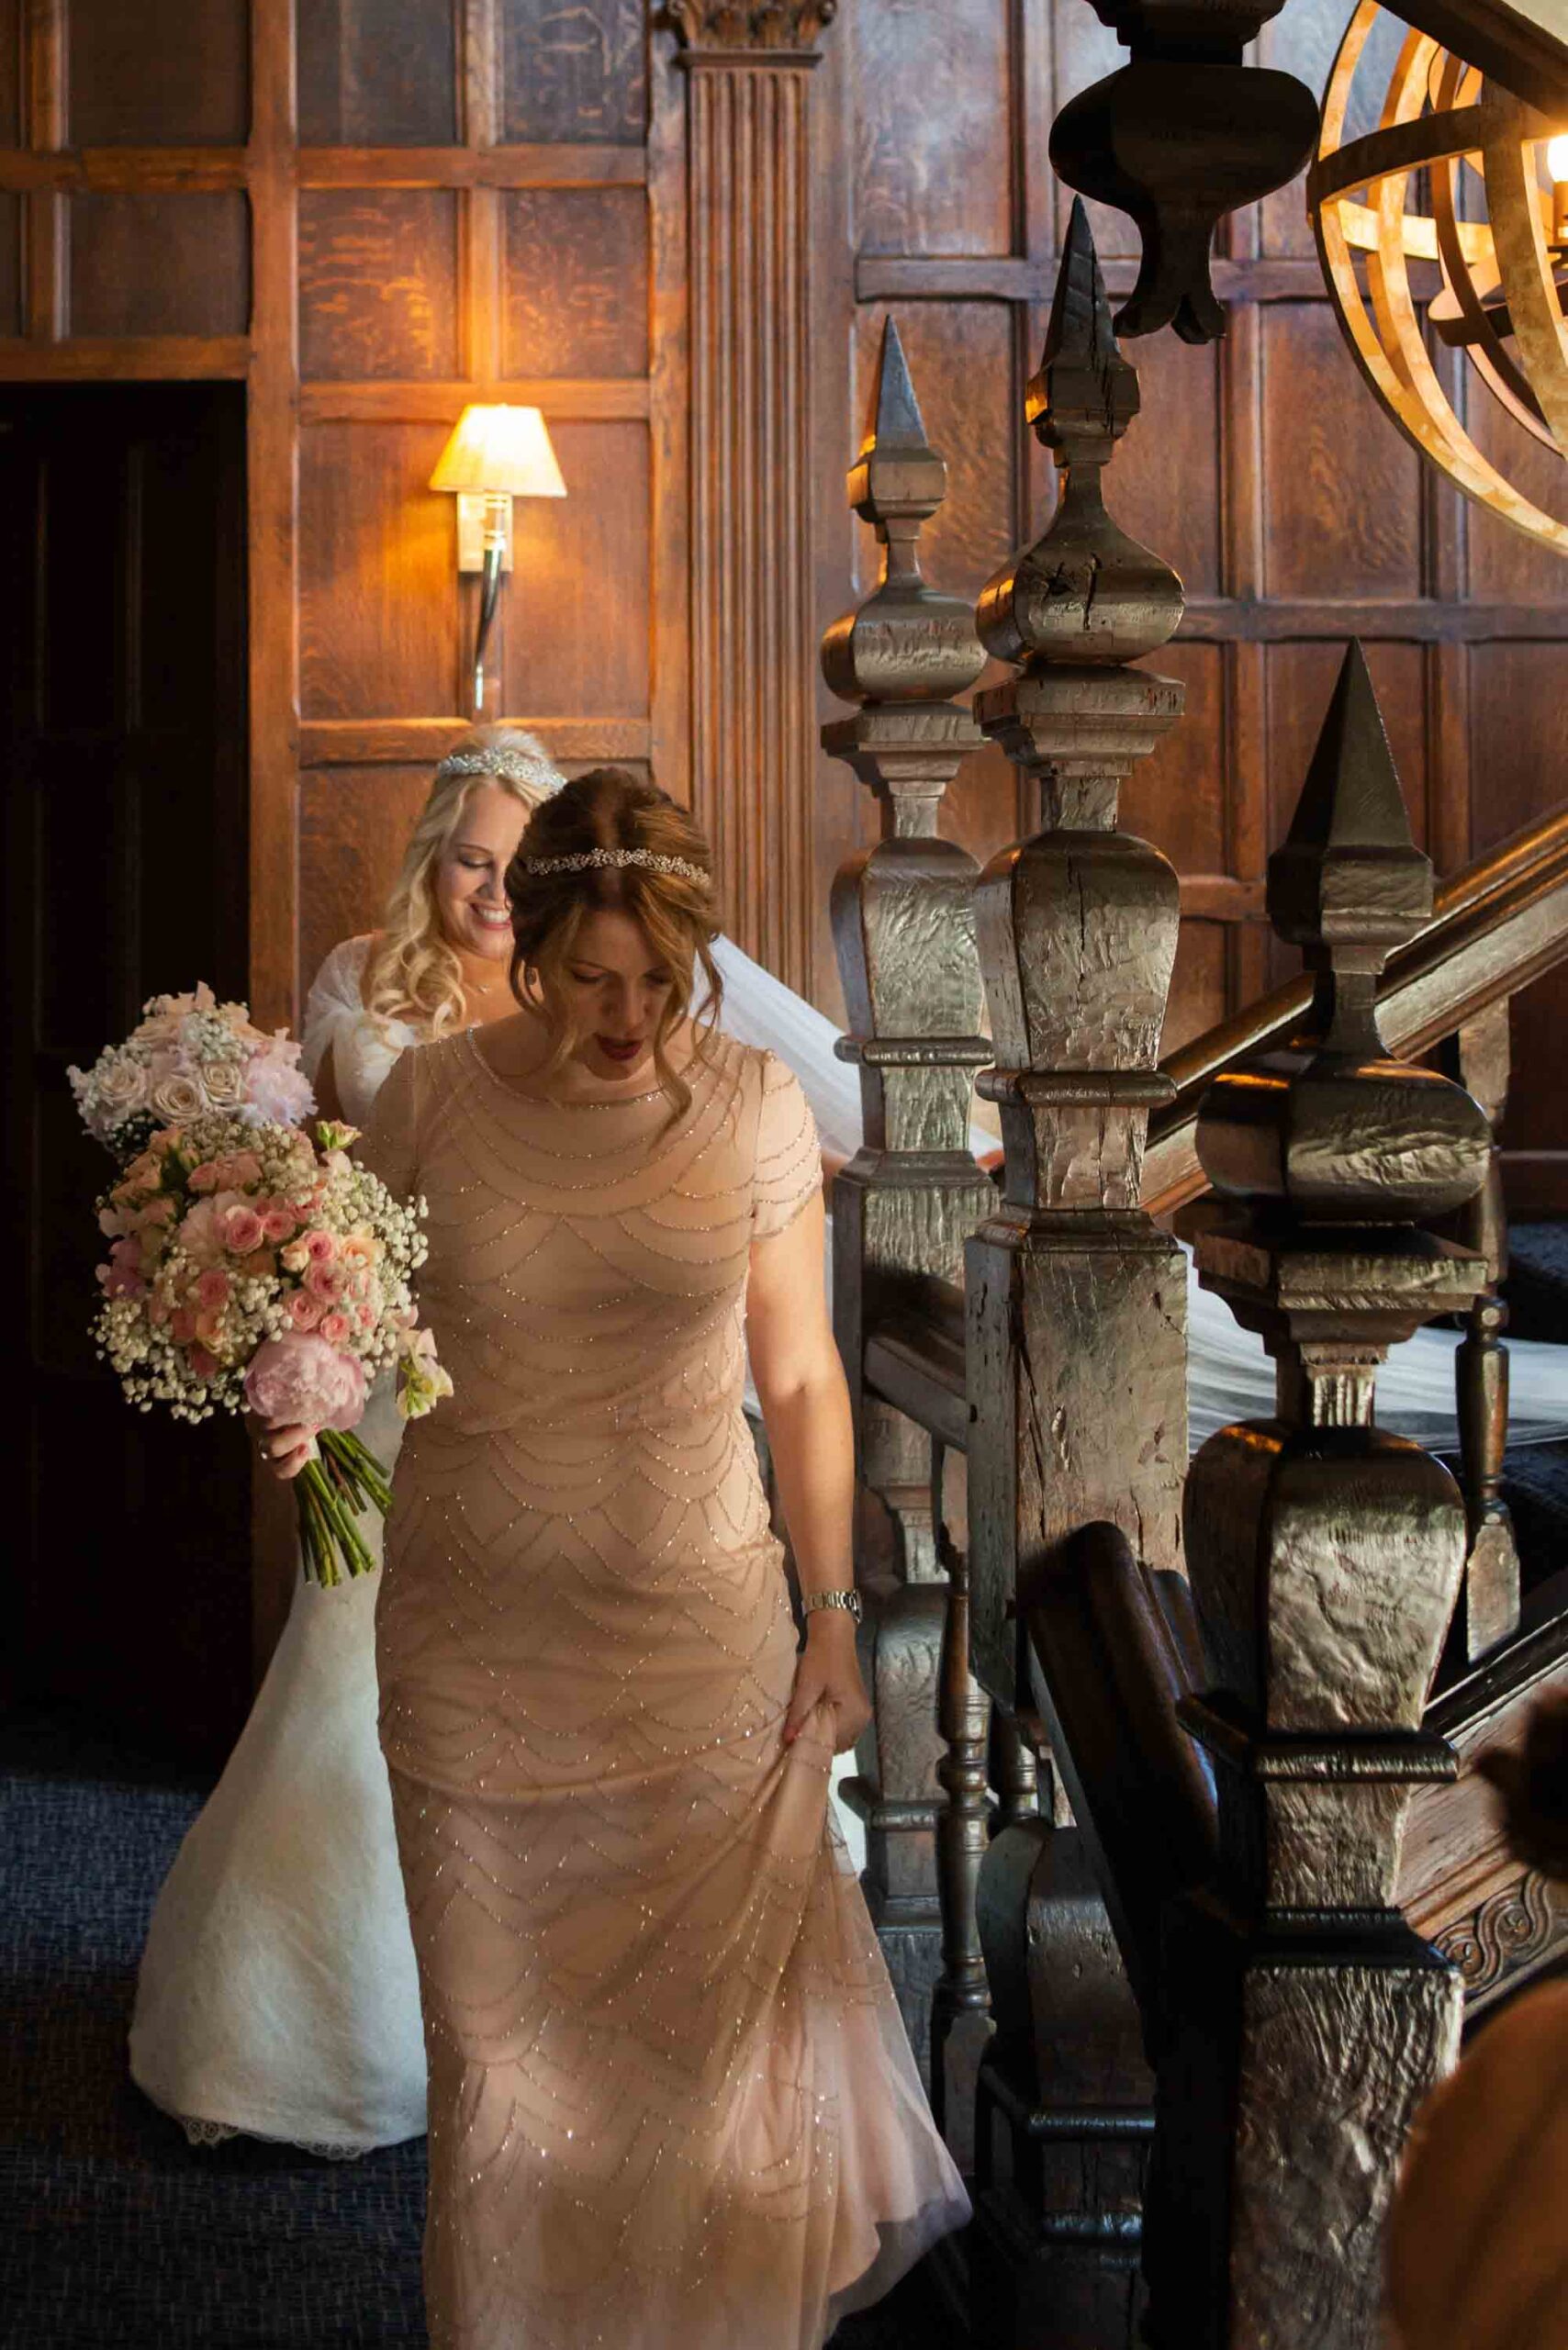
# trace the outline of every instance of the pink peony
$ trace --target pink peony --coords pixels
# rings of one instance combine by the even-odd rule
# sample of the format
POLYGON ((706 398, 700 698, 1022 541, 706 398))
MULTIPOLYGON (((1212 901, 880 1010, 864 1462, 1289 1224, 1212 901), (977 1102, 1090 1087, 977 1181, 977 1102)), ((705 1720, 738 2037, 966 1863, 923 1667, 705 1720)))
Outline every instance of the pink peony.
POLYGON ((342 1353, 314 1333, 294 1333, 267 1342, 258 1350, 245 1377, 246 1399, 256 1415, 271 1423, 342 1429, 353 1427, 364 1413, 366 1389, 364 1370, 356 1358, 342 1353))

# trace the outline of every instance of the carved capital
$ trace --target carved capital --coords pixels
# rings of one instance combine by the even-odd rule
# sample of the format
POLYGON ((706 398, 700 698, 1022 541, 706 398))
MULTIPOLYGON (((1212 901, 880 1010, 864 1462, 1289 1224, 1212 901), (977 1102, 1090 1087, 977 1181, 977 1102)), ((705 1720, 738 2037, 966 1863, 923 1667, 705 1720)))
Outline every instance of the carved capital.
POLYGON ((664 14, 688 51, 700 54, 743 53, 804 55, 812 53, 818 38, 837 14, 837 0, 666 0, 664 14))

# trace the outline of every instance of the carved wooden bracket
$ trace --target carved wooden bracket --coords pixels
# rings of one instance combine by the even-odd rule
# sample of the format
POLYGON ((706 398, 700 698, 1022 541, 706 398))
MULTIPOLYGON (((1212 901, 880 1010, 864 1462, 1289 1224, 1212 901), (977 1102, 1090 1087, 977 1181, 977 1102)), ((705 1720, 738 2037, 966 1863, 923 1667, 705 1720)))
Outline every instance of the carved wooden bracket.
POLYGON ((1243 49, 1283 0, 1092 0, 1096 13, 1131 51, 1131 63, 1070 102, 1058 117, 1050 139, 1050 162, 1069 186, 1127 213, 1141 230, 1142 262, 1134 293, 1114 319, 1118 331, 1135 337, 1169 326, 1192 343, 1215 340, 1225 332, 1225 316, 1210 285, 1209 256, 1215 229, 1222 216, 1282 186, 1305 165, 1316 137, 1318 112, 1312 92, 1289 74, 1242 64, 1243 49))

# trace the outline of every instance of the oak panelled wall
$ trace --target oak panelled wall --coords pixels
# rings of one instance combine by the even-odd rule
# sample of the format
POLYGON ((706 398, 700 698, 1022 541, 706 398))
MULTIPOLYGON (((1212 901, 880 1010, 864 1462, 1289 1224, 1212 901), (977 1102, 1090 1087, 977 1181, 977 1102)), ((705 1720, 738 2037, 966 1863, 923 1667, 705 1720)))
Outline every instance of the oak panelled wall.
MULTIPOLYGON (((839 1002, 825 912, 832 872, 870 820, 859 786, 809 747, 811 714, 812 635, 867 588, 874 550, 842 499, 883 318, 896 316, 951 494, 926 537, 933 577, 970 594, 1042 518, 1048 472, 1021 427, 1021 388, 1038 354, 1066 203, 1045 162, 1052 114, 1123 55, 1084 0, 792 1, 777 107, 759 81, 731 106, 682 65, 723 66, 734 18, 695 0, 658 16, 642 0, 0 0, 0 380, 235 377, 249 386, 253 998, 282 1018, 325 947, 372 919, 434 757, 462 725, 474 583, 456 581, 453 504, 424 487, 447 430, 470 397, 517 397, 544 408, 570 494, 517 507, 517 563, 496 646, 499 714, 533 725, 567 766, 623 758, 700 807, 734 864, 737 934, 830 1010, 839 1002), (724 374, 770 362, 769 331, 742 352, 747 313, 725 274, 750 271, 756 299, 784 304, 778 375, 729 397, 724 374), (742 185, 715 184, 772 120, 787 126, 742 185), (694 412, 722 447, 689 447, 694 412)), ((1186 683, 1187 717, 1127 786, 1124 817, 1174 857, 1187 911, 1167 1043, 1193 1033, 1277 976, 1261 889, 1348 632, 1362 634, 1417 822, 1440 870, 1450 870, 1562 797, 1568 573, 1424 474, 1354 375, 1324 294, 1297 185, 1231 221, 1216 278, 1231 323, 1223 345, 1135 344, 1144 405, 1112 476, 1116 517, 1178 566, 1190 599, 1181 636, 1154 663, 1186 683)), ((1517 1007, 1519 1082, 1506 1137, 1537 1188, 1556 1183, 1562 1122, 1533 1073, 1564 1002, 1560 982, 1517 1007)), ((1025 827, 1009 767, 982 752, 949 792, 943 821, 983 855, 1025 827)), ((1287 0, 1262 53, 1321 84, 1350 0, 1287 0)), ((1093 214, 1112 289, 1131 285, 1135 237, 1121 215, 1093 214)), ((1562 494, 1534 444, 1513 453, 1534 495, 1562 494)), ((1515 432, 1479 394, 1471 425, 1484 443, 1515 432)))

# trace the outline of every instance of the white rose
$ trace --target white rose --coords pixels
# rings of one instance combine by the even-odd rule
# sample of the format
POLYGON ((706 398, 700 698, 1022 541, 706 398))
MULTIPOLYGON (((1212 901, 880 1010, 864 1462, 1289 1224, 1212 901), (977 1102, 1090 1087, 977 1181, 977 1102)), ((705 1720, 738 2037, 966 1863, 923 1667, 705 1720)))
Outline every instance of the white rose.
POLYGON ((231 1109, 239 1106, 245 1099, 246 1086, 245 1070, 238 1061, 208 1059, 200 1065, 200 1077, 209 1103, 216 1109, 231 1109))
POLYGON ((99 1069, 92 1083, 99 1115, 113 1125, 145 1105, 148 1092, 147 1074, 142 1066, 129 1058, 117 1058, 99 1069))
POLYGON ((175 1073, 164 1077, 154 1086, 151 1095, 151 1108, 169 1124, 177 1124, 198 1115, 206 1105, 200 1086, 191 1077, 175 1073))

